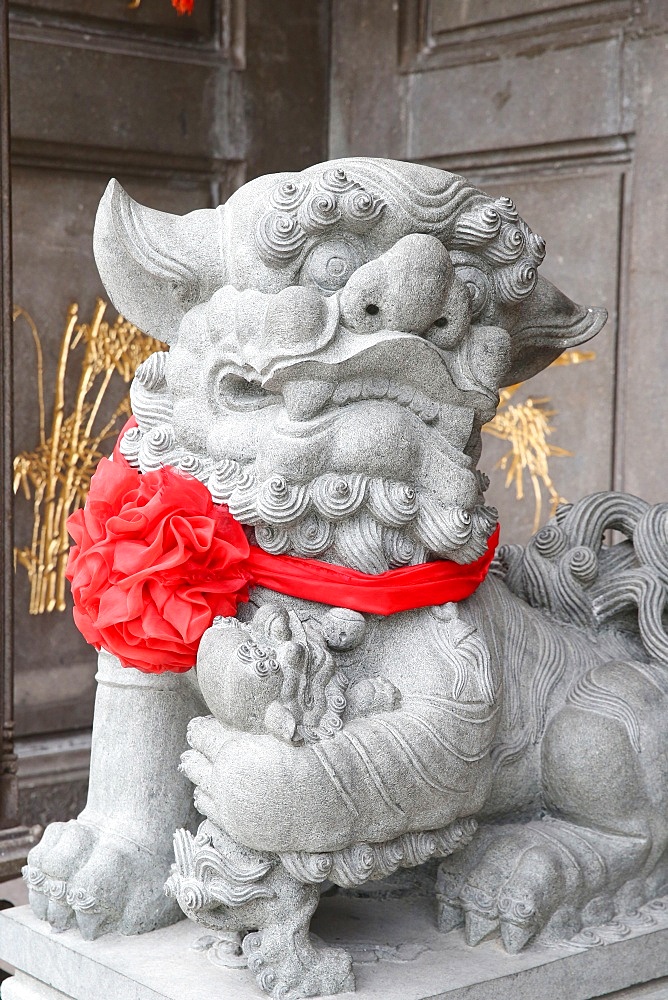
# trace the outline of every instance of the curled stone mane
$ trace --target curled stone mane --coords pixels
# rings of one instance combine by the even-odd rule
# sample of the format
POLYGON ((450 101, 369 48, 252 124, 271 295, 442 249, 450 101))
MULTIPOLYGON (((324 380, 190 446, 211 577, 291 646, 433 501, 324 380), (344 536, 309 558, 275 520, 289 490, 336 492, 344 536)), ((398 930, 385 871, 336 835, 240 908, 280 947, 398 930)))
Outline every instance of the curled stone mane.
POLYGON ((533 292, 537 278, 537 270, 545 255, 545 241, 531 230, 520 216, 512 200, 506 197, 491 198, 458 176, 439 171, 439 185, 432 189, 426 189, 424 173, 416 172, 414 181, 398 171, 395 166, 379 160, 350 160, 350 173, 362 178, 371 192, 376 184, 413 223, 414 231, 437 236, 453 254, 453 263, 472 293, 474 318, 482 314, 494 297, 510 305, 521 302, 533 292), (467 253, 474 254, 488 265, 488 275, 471 274, 467 253))
MULTIPOLYGON (((487 540, 496 523, 496 511, 481 504, 472 511, 442 502, 439 498, 410 484, 358 474, 325 473, 306 483, 296 484, 275 473, 259 483, 253 470, 231 459, 217 462, 177 445, 171 423, 154 424, 144 415, 151 410, 144 392, 139 408, 134 401, 139 394, 134 386, 133 401, 140 425, 126 432, 121 443, 121 452, 130 464, 144 473, 168 464, 195 477, 207 486, 215 503, 224 503, 241 523, 252 526, 257 544, 267 552, 341 561, 368 573, 381 573, 390 568, 420 563, 433 558, 449 558, 461 563, 474 560, 485 552, 487 540)), ((165 410, 164 399, 158 398, 157 407, 165 410)))
POLYGON ((300 255, 306 244, 308 237, 323 234, 341 222, 349 231, 365 233, 375 225, 386 207, 383 198, 368 192, 360 183, 349 179, 343 167, 323 171, 322 175, 314 180, 284 180, 278 183, 270 198, 271 207, 261 217, 256 227, 255 238, 259 253, 268 264, 279 267, 284 266, 300 255))

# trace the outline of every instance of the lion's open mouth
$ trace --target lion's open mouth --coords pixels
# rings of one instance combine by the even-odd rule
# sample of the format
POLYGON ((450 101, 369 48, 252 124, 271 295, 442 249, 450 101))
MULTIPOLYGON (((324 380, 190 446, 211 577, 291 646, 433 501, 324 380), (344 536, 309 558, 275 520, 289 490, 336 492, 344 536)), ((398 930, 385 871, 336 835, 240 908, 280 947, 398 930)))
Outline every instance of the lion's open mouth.
POLYGON ((431 424, 439 417, 440 405, 418 388, 405 382, 378 375, 365 378, 350 378, 337 384, 332 381, 316 381, 304 384, 293 381, 286 383, 281 390, 268 391, 257 381, 226 372, 216 382, 214 395, 219 408, 250 413, 256 410, 283 402, 290 419, 300 421, 311 420, 333 406, 339 408, 352 403, 387 400, 409 410, 425 424, 431 424))

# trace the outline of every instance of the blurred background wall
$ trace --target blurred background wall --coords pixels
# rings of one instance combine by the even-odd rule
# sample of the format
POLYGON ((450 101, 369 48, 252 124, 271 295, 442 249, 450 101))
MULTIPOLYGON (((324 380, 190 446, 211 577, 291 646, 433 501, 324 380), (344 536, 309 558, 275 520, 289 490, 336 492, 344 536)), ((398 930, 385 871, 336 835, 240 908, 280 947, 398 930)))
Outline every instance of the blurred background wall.
POLYGON ((84 804, 94 692, 95 657, 72 625, 69 601, 58 597, 56 529, 50 524, 70 501, 51 481, 54 453, 65 467, 83 439, 71 429, 77 405, 85 428, 97 403, 94 430, 112 428, 98 450, 110 450, 134 362, 133 334, 95 304, 104 295, 91 254, 95 207, 110 176, 116 176, 137 200, 176 214, 221 203, 239 184, 261 173, 296 169, 335 156, 368 155, 412 160, 463 173, 490 193, 511 195, 530 226, 548 241, 544 273, 575 300, 608 308, 610 321, 596 342, 503 397, 500 417, 488 435, 482 465, 492 478, 491 497, 501 511, 505 541, 524 540, 557 501, 601 489, 625 489, 655 501, 668 497, 666 429, 668 425, 667 270, 668 191, 663 179, 668 142, 668 3, 652 0, 195 0, 193 16, 177 17, 168 0, 2 0, 9 27, 9 69, 0 81, 4 100, 11 96, 11 167, 2 179, 5 197, 11 177, 14 288, 5 290, 5 313, 13 305, 13 404, 7 382, 4 393, 13 414, 13 441, 5 446, 5 466, 17 455, 16 499, 5 489, 5 526, 13 508, 17 568, 5 543, 4 799, 0 804, 5 828, 69 818, 84 804), (82 397, 82 379, 98 378, 82 397), (11 752, 12 718, 18 767, 11 752), (7 681, 13 670, 14 708, 7 681))

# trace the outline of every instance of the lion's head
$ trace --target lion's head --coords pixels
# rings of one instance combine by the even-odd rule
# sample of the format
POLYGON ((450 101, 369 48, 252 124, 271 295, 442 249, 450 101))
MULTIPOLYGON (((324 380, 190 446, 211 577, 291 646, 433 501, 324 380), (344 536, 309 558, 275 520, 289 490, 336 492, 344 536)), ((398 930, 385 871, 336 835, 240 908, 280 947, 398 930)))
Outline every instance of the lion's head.
POLYGON ((484 505, 485 477, 477 472, 481 426, 494 416, 500 387, 528 378, 566 350, 594 336, 606 319, 604 310, 579 308, 536 273, 546 250, 507 198, 491 199, 456 175, 412 164, 370 159, 345 159, 312 167, 300 173, 266 176, 246 184, 218 209, 196 211, 182 218, 141 207, 112 181, 100 205, 95 232, 96 259, 105 286, 117 309, 147 332, 172 345, 168 353, 154 355, 137 370, 131 399, 139 427, 124 438, 125 456, 144 471, 169 463, 198 476, 242 523, 253 526, 257 543, 268 551, 329 559, 372 573, 441 556, 467 563, 483 553, 497 513, 484 505))

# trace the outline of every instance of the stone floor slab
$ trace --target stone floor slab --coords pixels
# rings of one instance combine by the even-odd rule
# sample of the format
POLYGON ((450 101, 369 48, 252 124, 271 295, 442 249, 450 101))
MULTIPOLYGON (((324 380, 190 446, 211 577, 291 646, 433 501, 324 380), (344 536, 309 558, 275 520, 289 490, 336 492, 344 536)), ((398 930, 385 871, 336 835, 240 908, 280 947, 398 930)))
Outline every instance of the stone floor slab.
MULTIPOLYGON (((553 948, 533 947, 514 957, 506 954, 498 942, 489 941, 472 949, 465 944, 461 930, 442 936, 435 930, 431 905, 425 900, 377 900, 338 896, 322 899, 312 930, 327 942, 348 946, 354 957, 358 1000, 587 1000, 644 983, 642 989, 627 992, 628 1000, 668 1000, 667 985, 647 982, 668 975, 668 903, 644 910, 628 924, 590 930, 576 943, 553 948)), ((184 1000, 259 1000, 262 996, 246 969, 221 966, 214 938, 189 920, 139 937, 110 936, 86 943, 74 929, 55 935, 25 907, 0 912, 0 956, 17 969, 17 975, 2 985, 2 1000, 184 1000)))

